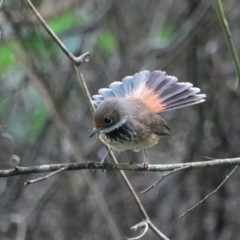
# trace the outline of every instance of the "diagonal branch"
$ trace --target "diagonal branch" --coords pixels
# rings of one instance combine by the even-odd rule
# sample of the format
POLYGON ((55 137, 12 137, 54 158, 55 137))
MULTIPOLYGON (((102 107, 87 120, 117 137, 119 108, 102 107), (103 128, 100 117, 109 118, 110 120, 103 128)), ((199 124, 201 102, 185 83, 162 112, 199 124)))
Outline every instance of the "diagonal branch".
POLYGON ((44 28, 58 45, 60 48, 67 56, 73 63, 74 61, 74 65, 79 66, 85 61, 86 57, 90 56, 90 53, 88 52, 78 57, 76 57, 69 51, 68 50, 65 46, 57 36, 47 24, 40 14, 39 13, 31 2, 32 1, 26 0, 25 0, 26 4, 27 4, 34 14, 38 19, 44 28))
POLYGON ((184 213, 179 216, 179 218, 181 218, 187 215, 187 214, 195 209, 206 200, 219 190, 225 183, 235 171, 238 167, 239 166, 235 166, 233 169, 225 178, 218 186, 218 187, 206 196, 200 201, 195 205, 189 209, 184 213))
POLYGON ((237 81, 237 88, 240 94, 240 62, 235 45, 233 41, 232 34, 228 24, 228 22, 224 13, 224 12, 221 0, 214 0, 215 8, 216 11, 221 25, 223 29, 224 33, 227 43, 228 47, 234 63, 235 64, 235 68, 237 81))
POLYGON ((191 168, 191 165, 187 165, 189 166, 185 166, 181 168, 177 168, 161 176, 160 178, 147 188, 140 193, 145 193, 149 191, 153 188, 164 179, 170 175, 171 175, 179 171, 185 170, 191 168))
POLYGON ((58 169, 58 170, 51 173, 43 177, 38 178, 33 180, 29 180, 24 183, 24 185, 27 185, 42 181, 47 179, 57 174, 59 174, 59 173, 67 170, 68 166, 65 166, 65 167, 58 169))

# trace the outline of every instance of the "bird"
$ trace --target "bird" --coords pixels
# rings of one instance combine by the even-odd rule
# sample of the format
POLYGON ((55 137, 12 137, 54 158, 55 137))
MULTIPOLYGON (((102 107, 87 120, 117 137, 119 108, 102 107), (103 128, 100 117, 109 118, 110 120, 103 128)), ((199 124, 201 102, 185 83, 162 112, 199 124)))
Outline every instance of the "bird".
POLYGON ((143 70, 131 76, 124 77, 121 81, 116 81, 110 84, 108 88, 103 88, 99 89, 98 94, 92 96, 92 103, 96 106, 96 110, 93 116, 93 127, 89 134, 89 137, 97 136, 110 149, 120 152, 130 150, 137 152, 143 150, 144 156, 143 165, 147 166, 148 162, 146 160, 145 149, 149 148, 157 144, 161 137, 171 135, 171 130, 167 123, 159 114, 163 112, 193 105, 205 102, 206 94, 200 94, 201 90, 188 82, 179 82, 177 77, 168 75, 164 71, 156 70, 151 72, 147 70, 143 70))

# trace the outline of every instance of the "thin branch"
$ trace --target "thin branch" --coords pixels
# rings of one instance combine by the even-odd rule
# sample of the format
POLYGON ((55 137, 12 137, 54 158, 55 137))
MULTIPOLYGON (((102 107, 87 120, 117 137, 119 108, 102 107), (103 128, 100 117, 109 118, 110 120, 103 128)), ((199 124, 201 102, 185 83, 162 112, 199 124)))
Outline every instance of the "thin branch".
POLYGON ((223 29, 226 40, 233 60, 235 65, 236 76, 237 80, 237 88, 240 94, 240 63, 239 59, 235 45, 233 41, 232 34, 228 24, 228 22, 224 13, 224 12, 221 0, 214 0, 215 5, 215 9, 217 13, 220 23, 223 29))
POLYGON ((65 46, 62 42, 52 30, 45 21, 34 6, 31 2, 30 0, 25 0, 26 4, 27 4, 34 14, 38 19, 44 28, 58 45, 60 48, 74 64, 75 66, 79 66, 87 59, 85 58, 90 56, 90 53, 88 52, 78 57, 75 57, 65 46))
POLYGON ((148 219, 148 223, 149 227, 154 233, 160 237, 165 240, 171 240, 163 234, 153 223, 150 219, 148 219))
MULTIPOLYGON (((150 227, 155 234, 160 238, 164 240, 169 240, 169 238, 162 233, 153 223, 150 219, 147 213, 138 196, 129 180, 123 170, 125 169, 119 171, 133 197, 136 204, 145 221, 148 222, 149 227, 150 227)), ((115 166, 119 165, 119 164, 115 156, 111 150, 110 153, 110 154, 115 164, 115 166)), ((149 170, 142 164, 140 164, 139 167, 140 167, 144 170, 143 171, 149 170)), ((132 164, 127 163, 126 166, 130 166, 132 164)))
POLYGON ((58 169, 58 170, 51 173, 43 177, 37 178, 38 179, 29 180, 24 183, 25 186, 28 185, 42 181, 47 179, 55 175, 67 170, 68 166, 65 166, 65 167, 58 169))
POLYGON ((88 104, 91 110, 92 114, 95 112, 95 107, 92 102, 91 100, 91 96, 87 86, 85 80, 81 71, 80 66, 75 66, 75 68, 80 85, 82 88, 86 98, 88 100, 88 104))
POLYGON ((132 238, 125 238, 128 240, 136 240, 141 238, 145 235, 148 230, 149 226, 147 222, 145 221, 143 221, 131 227, 131 230, 135 230, 136 232, 139 228, 143 228, 144 226, 144 229, 140 235, 132 238))
POLYGON ((200 201, 195 205, 186 211, 186 212, 179 216, 179 218, 181 218, 185 216, 190 212, 195 209, 206 200, 219 190, 225 183, 235 171, 238 167, 239 166, 235 166, 234 168, 225 178, 219 185, 216 189, 206 196, 200 201))
POLYGON ((63 167, 67 167, 66 171, 81 170, 98 170, 96 169, 111 171, 111 170, 124 171, 130 171, 153 172, 160 172, 180 170, 184 170, 191 169, 191 170, 203 168, 216 167, 229 166, 236 165, 240 165, 240 157, 238 158, 222 159, 218 159, 209 161, 195 162, 184 163, 172 164, 149 164, 147 169, 141 164, 117 163, 118 164, 106 163, 102 164, 99 162, 70 163, 60 164, 50 164, 46 165, 34 166, 23 167, 19 166, 15 168, 3 170, 0 170, 0 178, 13 176, 30 174, 35 173, 43 173, 56 171, 63 167))
POLYGON ((147 192, 151 190, 153 188, 164 179, 170 175, 179 171, 180 171, 191 168, 191 166, 185 166, 181 168, 177 168, 161 176, 160 178, 147 188, 141 192, 142 194, 147 192))

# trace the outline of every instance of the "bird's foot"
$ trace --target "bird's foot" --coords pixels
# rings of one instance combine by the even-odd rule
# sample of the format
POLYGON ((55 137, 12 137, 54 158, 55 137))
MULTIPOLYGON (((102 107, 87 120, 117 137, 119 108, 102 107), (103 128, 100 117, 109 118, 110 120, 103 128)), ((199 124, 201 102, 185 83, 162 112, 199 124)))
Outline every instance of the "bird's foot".
MULTIPOLYGON (((112 149, 108 149, 107 153, 106 154, 103 159, 102 158, 100 165, 101 163, 101 167, 104 167, 106 165, 107 161, 107 157, 109 154, 111 150, 112 149)), ((107 168, 105 173, 106 175, 109 171, 107 168)), ((102 172, 104 172, 104 169, 102 169, 102 172)))
POLYGON ((104 157, 101 161, 101 166, 102 166, 106 165, 104 164, 107 163, 106 157, 105 159, 104 157))
POLYGON ((101 166, 103 166, 106 162, 107 164, 107 158, 111 150, 110 147, 107 151, 106 155, 104 157, 101 161, 101 166))
POLYGON ((143 160, 144 158, 142 165, 145 170, 148 170, 148 165, 149 165, 146 158, 145 148, 143 151, 143 160))
POLYGON ((145 160, 144 160, 142 164, 142 167, 146 170, 148 170, 149 163, 145 160))

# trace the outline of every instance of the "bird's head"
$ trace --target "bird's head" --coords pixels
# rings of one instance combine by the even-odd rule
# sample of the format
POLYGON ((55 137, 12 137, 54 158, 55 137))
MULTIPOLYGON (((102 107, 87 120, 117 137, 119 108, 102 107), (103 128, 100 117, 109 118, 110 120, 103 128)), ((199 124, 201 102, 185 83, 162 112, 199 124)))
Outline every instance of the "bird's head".
POLYGON ((91 137, 101 132, 104 133, 110 132, 119 127, 126 121, 125 114, 123 110, 124 109, 122 106, 121 99, 117 98, 109 98, 101 102, 93 116, 93 123, 94 127, 91 132, 90 131, 89 137, 91 137))

